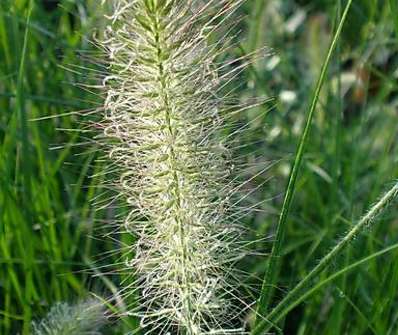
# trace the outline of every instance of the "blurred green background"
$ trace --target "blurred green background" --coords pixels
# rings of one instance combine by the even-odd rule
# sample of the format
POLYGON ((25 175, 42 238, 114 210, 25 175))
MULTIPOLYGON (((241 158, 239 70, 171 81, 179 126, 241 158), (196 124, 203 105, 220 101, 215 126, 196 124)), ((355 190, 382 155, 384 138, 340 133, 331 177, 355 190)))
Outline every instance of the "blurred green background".
MULTIPOLYGON (((98 186, 103 180, 104 162, 91 134, 81 123, 88 111, 100 105, 102 99, 77 84, 94 80, 86 68, 88 60, 98 52, 92 42, 94 32, 105 25, 99 0, 35 0, 29 21, 29 0, 0 0, 0 334, 29 334, 31 321, 45 315, 53 303, 60 301, 72 302, 92 291, 102 296, 114 291, 121 279, 119 275, 105 275, 100 268, 104 253, 117 249, 117 240, 100 238, 112 229, 109 224, 115 216, 114 209, 99 209, 104 190, 98 186)), ((276 301, 317 262, 398 174, 398 4, 396 0, 355 0, 332 62, 317 110, 288 225, 282 270, 276 301)), ((267 183, 253 195, 253 202, 264 200, 260 209, 246 221, 255 238, 270 237, 256 244, 256 249, 269 252, 287 178, 313 89, 332 35, 345 0, 247 0, 237 15, 241 16, 239 44, 232 52, 239 56, 265 46, 269 49, 267 57, 257 59, 241 75, 237 92, 242 101, 254 97, 275 97, 267 114, 263 108, 254 108, 243 115, 250 127, 243 137, 242 155, 246 153, 255 169, 270 168, 258 178, 267 183)), ((367 334, 390 335, 398 334, 398 253, 394 252, 371 261, 333 282, 291 312, 285 320, 284 334, 367 334)), ((373 229, 366 231, 336 263, 332 272, 398 241, 398 211, 396 205, 373 229)), ((246 259, 242 266, 250 275, 248 280, 255 298, 266 267, 267 256, 246 259)), ((126 325, 122 324, 105 334, 122 333, 126 325)), ((112 253, 109 257, 118 262, 120 255, 112 253)))

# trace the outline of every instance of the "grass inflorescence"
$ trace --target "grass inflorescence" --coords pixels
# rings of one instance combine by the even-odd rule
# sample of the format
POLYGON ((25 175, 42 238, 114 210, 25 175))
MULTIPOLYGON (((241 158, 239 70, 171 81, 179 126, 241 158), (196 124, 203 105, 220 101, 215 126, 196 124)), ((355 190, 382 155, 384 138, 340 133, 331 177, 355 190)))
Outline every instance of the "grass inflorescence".
POLYGON ((88 300, 82 301, 74 305, 70 305, 66 303, 58 303, 54 305, 44 319, 32 323, 32 335, 93 335, 100 334, 99 330, 104 324, 106 319, 104 306, 97 300, 90 299, 88 300))
POLYGON ((220 71, 225 65, 216 65, 216 58, 225 47, 223 41, 209 45, 209 35, 216 30, 223 18, 238 5, 239 1, 227 10, 228 1, 185 1, 136 0, 132 1, 116 1, 102 44, 108 56, 110 73, 103 81, 107 95, 105 103, 104 134, 110 139, 109 152, 110 161, 119 167, 118 189, 131 208, 119 230, 137 237, 137 242, 125 248, 127 270, 131 271, 134 280, 120 291, 123 296, 131 295, 139 288, 140 308, 129 310, 140 316, 142 326, 157 334, 173 330, 179 334, 229 334, 242 333, 241 329, 234 330, 231 313, 237 313, 228 303, 228 295, 232 295, 233 288, 228 283, 231 263, 237 260, 242 252, 237 240, 240 234, 239 229, 233 222, 233 211, 231 199, 234 195, 233 167, 229 145, 221 136, 227 116, 226 103, 221 90, 231 75, 220 71))

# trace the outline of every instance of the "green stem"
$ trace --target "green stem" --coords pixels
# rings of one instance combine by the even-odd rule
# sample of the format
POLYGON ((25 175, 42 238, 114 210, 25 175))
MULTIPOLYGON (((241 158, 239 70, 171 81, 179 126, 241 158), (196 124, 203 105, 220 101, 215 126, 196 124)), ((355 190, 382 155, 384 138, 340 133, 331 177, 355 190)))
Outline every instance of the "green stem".
POLYGON ((263 282, 260 296, 257 307, 257 316, 255 324, 258 324, 258 319, 266 314, 271 299, 278 275, 282 257, 281 253, 286 227, 287 218, 289 214, 298 175, 301 165, 311 127, 314 114, 332 56, 336 46, 353 0, 349 0, 346 6, 338 26, 328 50, 326 58, 323 64, 319 78, 313 95, 306 122, 297 150, 292 170, 290 175, 286 192, 277 228, 275 240, 272 249, 269 262, 263 282))
POLYGON ((304 301, 315 293, 327 284, 331 282, 335 279, 351 271, 365 263, 366 263, 376 258, 394 250, 398 248, 398 243, 397 243, 364 258, 356 262, 351 264, 336 272, 331 275, 314 286, 305 291, 302 295, 285 308, 286 309, 280 313, 285 315, 291 310, 299 304, 304 301))
POLYGON ((257 335, 264 334, 268 331, 279 321, 295 306, 304 298, 300 296, 300 292, 316 277, 325 269, 327 268, 336 257, 366 226, 371 224, 374 220, 398 195, 398 182, 369 210, 369 212, 358 221, 358 222, 334 248, 325 256, 321 260, 288 294, 255 328, 252 333, 252 335, 257 335))

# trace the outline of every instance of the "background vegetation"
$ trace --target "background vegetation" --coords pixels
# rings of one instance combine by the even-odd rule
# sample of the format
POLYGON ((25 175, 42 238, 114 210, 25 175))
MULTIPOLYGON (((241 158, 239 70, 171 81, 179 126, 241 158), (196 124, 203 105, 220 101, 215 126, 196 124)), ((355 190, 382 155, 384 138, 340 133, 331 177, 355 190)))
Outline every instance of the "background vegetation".
MULTIPOLYGON (((100 98, 76 84, 85 82, 87 60, 96 52, 91 42, 94 30, 102 26, 101 9, 97 0, 36 0, 29 20, 29 0, 0 0, 0 334, 29 334, 31 321, 44 315, 56 301, 74 302, 91 291, 105 295, 114 291, 122 275, 105 274, 100 266, 105 257, 120 261, 120 255, 111 252, 120 241, 101 237, 112 229, 108 223, 119 211, 112 208, 100 209, 104 188, 95 187, 103 180, 104 163, 92 138, 81 125, 82 111, 100 105, 100 98)), ((278 281, 275 302, 317 262, 398 174, 398 6, 395 0, 361 0, 354 3, 332 62, 316 113, 287 228, 282 269, 278 281)), ((260 210, 245 221, 256 238, 270 237, 257 243, 256 250, 269 251, 295 149, 305 120, 306 110, 330 40, 345 0, 248 0, 238 14, 242 16, 239 44, 232 52, 240 56, 264 46, 270 48, 268 57, 255 61, 241 76, 237 93, 242 100, 255 96, 275 97, 267 113, 263 108, 254 108, 244 115, 249 127, 243 136, 241 154, 249 156, 254 172, 269 166, 257 182, 268 181, 253 195, 252 202, 262 201, 260 210)), ((398 273, 397 250, 370 261, 332 282, 286 316, 284 334, 398 334, 398 273)), ((362 235, 333 266, 329 273, 398 242, 398 211, 395 207, 371 230, 362 235)), ((257 296, 268 259, 263 256, 246 259, 242 265, 257 296)), ((123 324, 112 333, 123 332, 123 324)), ((131 325, 136 320, 124 320, 131 325)))

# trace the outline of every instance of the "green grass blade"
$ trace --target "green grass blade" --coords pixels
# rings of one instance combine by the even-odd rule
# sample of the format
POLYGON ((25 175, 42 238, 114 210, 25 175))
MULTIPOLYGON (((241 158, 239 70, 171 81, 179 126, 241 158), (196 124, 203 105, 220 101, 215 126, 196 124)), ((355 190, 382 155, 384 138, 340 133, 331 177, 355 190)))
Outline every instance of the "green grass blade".
POLYGON ((368 262, 395 250, 398 249, 398 243, 397 243, 390 246, 372 254, 360 260, 355 262, 332 274, 318 283, 314 286, 310 288, 306 291, 299 297, 284 309, 281 314, 285 315, 291 310, 302 302, 304 301, 317 292, 326 285, 345 274, 354 270, 355 269, 368 262))
MULTIPOLYGON (((349 0, 347 3, 338 26, 328 50, 327 55, 323 64, 317 84, 311 100, 311 102, 305 125, 297 150, 292 170, 290 175, 286 192, 277 228, 275 240, 271 253, 269 262, 263 282, 260 297, 258 301, 257 312, 257 316, 263 316, 267 312, 268 306, 272 296, 273 290, 275 286, 281 260, 281 253, 286 227, 287 218, 290 210, 295 188, 298 175, 301 165, 312 124, 313 117, 326 76, 329 65, 334 51, 336 47, 353 0, 349 0)), ((255 324, 257 324, 260 317, 257 317, 255 324)))
POLYGON ((398 9, 398 2, 395 0, 389 0, 390 7, 391 13, 393 16, 393 21, 395 29, 398 38, 398 15, 397 17, 398 9))
MULTIPOLYGON (((29 147, 30 147, 28 132, 29 132, 25 104, 25 93, 24 80, 28 45, 30 26, 30 20, 33 7, 32 1, 29 4, 26 21, 26 26, 24 34, 22 50, 17 79, 16 96, 16 104, 19 118, 21 135, 21 147, 23 167, 22 173, 24 189, 24 203, 28 204, 32 194, 31 185, 31 175, 29 147)), ((26 275, 25 290, 26 308, 24 308, 24 324, 23 333, 28 334, 29 330, 28 326, 32 316, 29 304, 32 300, 35 294, 35 286, 33 282, 33 270, 32 259, 33 253, 30 246, 26 246, 26 254, 27 252, 25 268, 26 275)), ((32 218, 29 214, 27 217, 32 218)))
POLYGON ((255 328, 252 333, 252 335, 258 335, 263 334, 270 330, 274 324, 275 324, 280 320, 295 306, 297 301, 301 298, 300 294, 305 287, 316 277, 331 264, 336 257, 349 243, 353 241, 364 228, 372 223, 378 215, 384 211, 398 195, 398 182, 369 210, 369 212, 358 221, 358 222, 332 250, 325 256, 321 260, 287 295, 255 328))
MULTIPOLYGON (((17 87, 16 94, 16 103, 18 107, 21 134, 22 146, 22 152, 24 160, 29 161, 29 153, 28 130, 28 124, 25 107, 25 102, 24 81, 26 61, 28 40, 29 36, 29 24, 33 7, 30 3, 27 15, 26 23, 26 27, 24 35, 23 45, 20 62, 18 73, 17 87)), ((24 185, 26 188, 25 194, 28 199, 30 198, 30 168, 28 163, 24 168, 24 185)))

